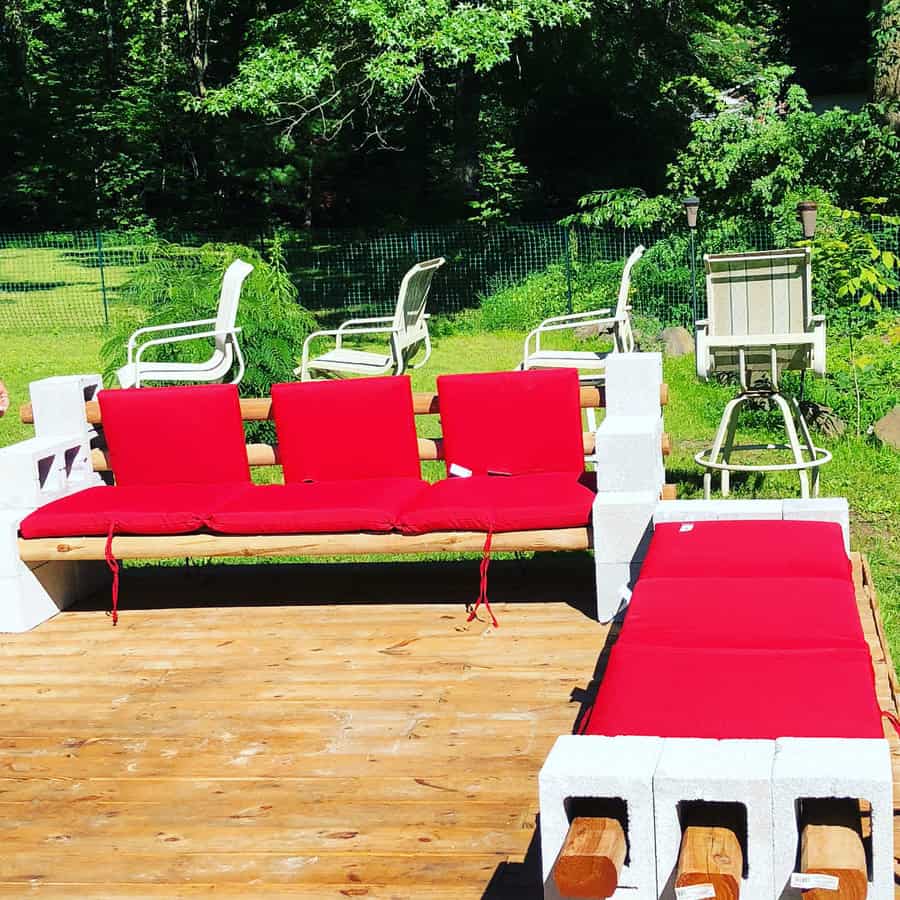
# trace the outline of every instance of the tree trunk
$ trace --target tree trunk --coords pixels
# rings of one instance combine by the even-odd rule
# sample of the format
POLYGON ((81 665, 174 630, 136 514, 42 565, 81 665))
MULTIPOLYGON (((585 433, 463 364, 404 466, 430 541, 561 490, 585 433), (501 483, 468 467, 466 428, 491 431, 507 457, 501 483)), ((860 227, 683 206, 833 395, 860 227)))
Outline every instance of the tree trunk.
POLYGON ((477 198, 478 179, 479 141, 478 129, 481 98, 481 86, 479 78, 474 69, 473 63, 467 62, 458 66, 455 97, 454 126, 454 175, 465 201, 477 198))
POLYGON ((192 74, 196 96, 203 98, 206 93, 205 76, 208 64, 209 11, 206 16, 205 29, 199 0, 185 0, 187 25, 188 59, 192 74))
POLYGON ((883 0, 874 31, 875 45, 873 98, 877 102, 897 104, 897 108, 889 110, 886 117, 888 122, 896 131, 900 132, 900 7, 891 0, 883 0))

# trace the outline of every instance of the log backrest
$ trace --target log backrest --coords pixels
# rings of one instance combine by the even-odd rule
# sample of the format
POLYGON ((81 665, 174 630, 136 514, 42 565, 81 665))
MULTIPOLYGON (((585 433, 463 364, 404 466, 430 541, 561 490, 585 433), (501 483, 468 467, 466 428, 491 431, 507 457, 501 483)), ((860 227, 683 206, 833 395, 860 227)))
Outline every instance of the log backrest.
POLYGON ((811 277, 809 248, 743 253, 711 254, 705 255, 708 329, 710 337, 748 337, 748 345, 756 343, 764 344, 766 336, 808 333, 811 327, 811 277))
POLYGON ((414 356, 427 335, 426 306, 434 274, 445 263, 445 259, 441 257, 416 264, 406 272, 401 283, 394 318, 393 348, 399 362, 405 363, 414 356))

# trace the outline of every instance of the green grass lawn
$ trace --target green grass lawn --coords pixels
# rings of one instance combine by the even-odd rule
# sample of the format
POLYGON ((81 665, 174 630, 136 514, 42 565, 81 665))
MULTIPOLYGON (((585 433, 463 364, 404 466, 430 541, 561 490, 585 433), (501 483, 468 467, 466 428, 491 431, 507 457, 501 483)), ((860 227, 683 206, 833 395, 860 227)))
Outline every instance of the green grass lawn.
MULTIPOLYGON (((853 548, 868 554, 881 600, 885 624, 895 657, 900 660, 900 536, 897 517, 900 510, 900 453, 851 436, 832 441, 818 439, 835 457, 822 471, 822 495, 848 497, 852 511, 851 538, 853 548)), ((679 485, 679 497, 702 497, 702 472, 693 462, 693 454, 710 443, 724 405, 732 392, 728 387, 697 382, 692 356, 665 361, 665 376, 670 386, 670 402, 665 411, 666 429, 673 438, 673 452, 667 462, 668 480, 679 485)), ((26 402, 28 381, 54 374, 99 371, 99 350, 104 338, 100 332, 78 334, 0 335, 0 377, 5 380, 12 396, 12 409, 0 422, 0 446, 29 436, 31 430, 18 421, 18 404, 26 402)), ((424 368, 411 373, 416 390, 433 390, 437 373, 512 369, 521 357, 520 334, 483 333, 448 336, 436 340, 433 357, 424 368)), ((786 474, 754 475, 732 479, 735 497, 766 497, 799 496, 797 477, 786 474)), ((757 440, 773 434, 766 430, 773 420, 765 413, 754 413, 748 424, 755 427, 743 433, 757 440)), ((529 427, 527 410, 511 411, 510 430, 529 427)), ((434 417, 418 417, 421 435, 436 435, 439 425, 434 417)), ((425 464, 432 476, 440 470, 439 463, 425 464)))

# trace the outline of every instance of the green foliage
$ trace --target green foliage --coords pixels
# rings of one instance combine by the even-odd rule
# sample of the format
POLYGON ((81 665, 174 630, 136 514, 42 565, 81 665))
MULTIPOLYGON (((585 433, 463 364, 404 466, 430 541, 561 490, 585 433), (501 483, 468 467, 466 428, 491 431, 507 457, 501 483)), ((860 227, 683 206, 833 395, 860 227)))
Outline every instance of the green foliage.
MULTIPOLYGON (((297 303, 297 292, 285 268, 280 241, 277 237, 270 244, 268 262, 250 247, 228 244, 207 244, 195 249, 161 242, 149 249, 149 261, 138 269, 123 289, 124 296, 140 313, 133 321, 120 321, 101 351, 105 378, 114 384, 114 370, 124 362, 124 350, 129 334, 140 325, 157 325, 215 317, 223 272, 238 257, 255 266, 243 285, 237 321, 242 330, 239 339, 246 362, 246 371, 239 388, 243 396, 261 396, 267 394, 272 383, 295 380, 293 374, 304 338, 315 326, 314 318, 297 303)), ((198 362, 208 357, 211 347, 207 339, 157 347, 152 360, 198 362)))
POLYGON ((596 227, 610 225, 620 228, 644 229, 661 224, 670 225, 680 211, 679 204, 674 199, 664 196, 649 197, 641 188, 622 188, 597 191, 582 196, 577 202, 581 211, 562 220, 562 224, 582 224, 596 227))
POLYGON ((516 157, 515 150, 500 141, 494 141, 480 153, 479 198, 468 203, 474 214, 468 220, 484 225, 508 220, 511 214, 520 206, 523 180, 527 173, 527 169, 516 157))

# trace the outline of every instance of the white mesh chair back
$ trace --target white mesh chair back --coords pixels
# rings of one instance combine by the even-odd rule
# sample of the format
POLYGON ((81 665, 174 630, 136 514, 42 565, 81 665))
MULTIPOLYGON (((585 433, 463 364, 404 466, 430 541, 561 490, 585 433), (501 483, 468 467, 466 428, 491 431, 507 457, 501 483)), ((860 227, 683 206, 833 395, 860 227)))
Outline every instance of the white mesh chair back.
POLYGON ((223 353, 231 353, 231 335, 220 332, 231 332, 235 326, 240 296, 243 283, 253 269, 252 265, 240 259, 236 259, 227 269, 224 274, 219 298, 218 309, 214 328, 219 333, 215 338, 216 349, 223 353))
POLYGON ((618 321, 618 326, 614 331, 617 352, 633 352, 635 347, 633 332, 631 326, 629 300, 631 285, 631 276, 634 266, 641 258, 646 249, 643 245, 638 245, 627 259, 624 267, 619 289, 615 311, 615 316, 618 321))
POLYGON ((808 336, 812 329, 810 248, 792 248, 749 253, 706 255, 707 318, 712 368, 719 371, 736 370, 739 365, 739 349, 743 350, 747 370, 767 371, 772 369, 772 338, 780 339, 776 354, 779 369, 801 369, 809 367, 811 347, 807 339, 791 345, 788 340, 791 335, 808 336), (739 346, 715 347, 716 337, 747 338, 739 346))
POLYGON ((413 357, 427 337, 426 304, 434 274, 445 262, 445 258, 437 258, 415 264, 404 276, 400 288, 394 317, 392 341, 399 361, 402 360, 404 369, 408 360, 413 357))

